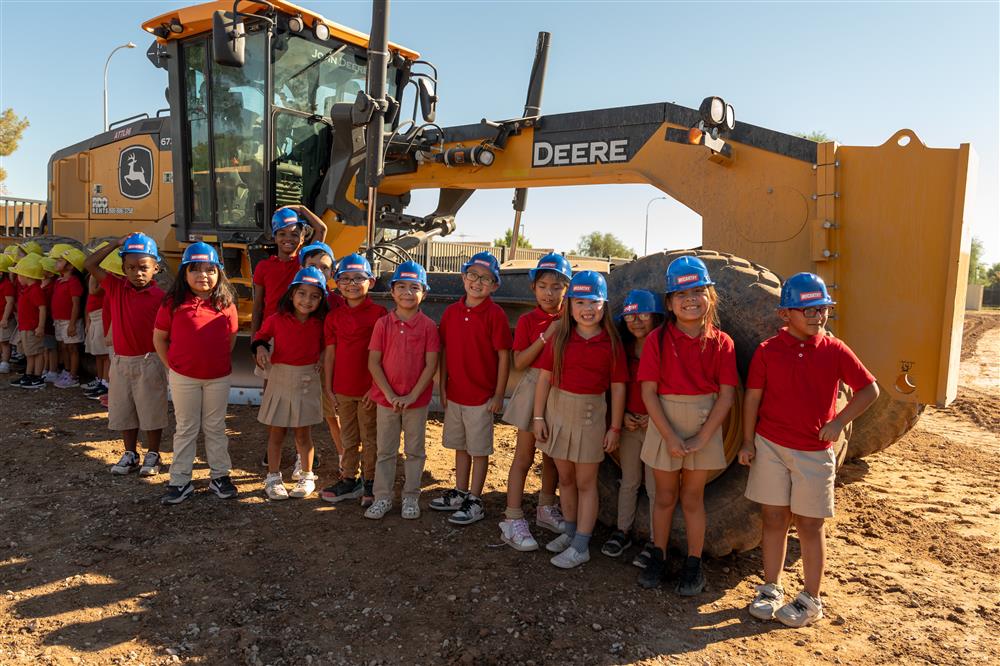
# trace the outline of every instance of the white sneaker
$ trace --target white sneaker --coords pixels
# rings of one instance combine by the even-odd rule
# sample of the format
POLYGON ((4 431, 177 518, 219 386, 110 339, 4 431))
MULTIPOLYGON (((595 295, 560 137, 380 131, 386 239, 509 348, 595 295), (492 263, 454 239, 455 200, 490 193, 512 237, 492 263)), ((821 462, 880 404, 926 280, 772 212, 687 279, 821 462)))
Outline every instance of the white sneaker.
POLYGON ((264 490, 268 499, 277 501, 286 500, 290 497, 282 481, 282 477, 280 472, 266 475, 264 490))
POLYGON ((468 525, 483 519, 485 514, 481 499, 470 494, 466 498, 460 508, 449 516, 448 521, 451 523, 461 525, 468 525))
POLYGON ((48 371, 43 374, 42 378, 45 383, 54 383, 60 378, 59 374, 53 371, 48 371))
POLYGON ((502 540, 516 550, 523 552, 528 552, 538 550, 538 544, 531 534, 529 528, 527 520, 522 518, 513 520, 505 520, 499 523, 502 540))
POLYGON ((823 617, 823 608, 822 601, 803 590, 793 601, 781 607, 775 612, 774 617, 784 625, 795 628, 803 627, 816 621, 823 617))
POLYGON ((538 506, 536 512, 536 525, 542 527, 557 534, 562 534, 565 529, 565 522, 559 506, 554 504, 547 506, 538 506))
POLYGON ((379 520, 383 518, 392 508, 392 504, 391 500, 383 498, 377 500, 364 512, 364 518, 379 520))
POLYGON ((754 617, 758 619, 767 620, 773 619, 777 610, 784 604, 784 592, 783 588, 780 584, 768 583, 763 585, 759 585, 755 587, 757 594, 747 610, 754 617))
POLYGON ((139 461, 137 453, 130 451, 125 451, 119 461, 110 468, 111 473, 117 475, 126 475, 139 469, 139 461))
POLYGON ((421 512, 417 498, 413 497, 405 497, 402 501, 402 505, 401 514, 402 518, 412 520, 420 518, 421 512))
POLYGON ((565 534, 561 534, 561 535, 547 544, 546 548, 549 552, 560 553, 569 548, 573 538, 565 534))
POLYGON ((55 388, 63 389, 76 387, 80 385, 78 378, 65 371, 54 384, 55 388))
POLYGON ((299 481, 302 477, 303 473, 302 470, 301 457, 297 453, 291 477, 292 481, 299 481))
POLYGON ((297 482, 293 489, 289 492, 289 496, 293 498, 304 498, 310 496, 315 490, 315 480, 318 478, 317 475, 311 472, 303 472, 297 482))
POLYGON ((139 471, 139 475, 143 477, 152 476, 159 474, 161 461, 159 452, 147 451, 143 459, 142 465, 139 471))
POLYGON ((0 374, 9 374, 10 372, 10 364, 7 362, 0 362, 0 374))
POLYGON ((550 562, 557 567, 565 569, 569 569, 577 567, 590 560, 589 549, 579 553, 574 547, 568 547, 560 553, 551 558, 550 562))

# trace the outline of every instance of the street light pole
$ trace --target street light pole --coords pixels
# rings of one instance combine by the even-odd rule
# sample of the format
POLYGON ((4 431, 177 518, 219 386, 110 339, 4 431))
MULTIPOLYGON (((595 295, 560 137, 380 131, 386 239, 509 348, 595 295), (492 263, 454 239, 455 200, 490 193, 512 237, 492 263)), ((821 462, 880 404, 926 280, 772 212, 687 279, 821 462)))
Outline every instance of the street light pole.
POLYGON ((654 202, 658 200, 666 200, 670 198, 664 197, 656 197, 650 200, 646 205, 645 218, 644 254, 643 252, 644 257, 648 254, 648 229, 649 211, 650 205, 654 202))
POLYGON ((131 41, 126 44, 119 46, 112 50, 107 59, 104 69, 104 104, 103 108, 104 112, 104 131, 109 130, 108 109, 108 70, 111 57, 119 50, 125 48, 131 49, 137 46, 131 41))

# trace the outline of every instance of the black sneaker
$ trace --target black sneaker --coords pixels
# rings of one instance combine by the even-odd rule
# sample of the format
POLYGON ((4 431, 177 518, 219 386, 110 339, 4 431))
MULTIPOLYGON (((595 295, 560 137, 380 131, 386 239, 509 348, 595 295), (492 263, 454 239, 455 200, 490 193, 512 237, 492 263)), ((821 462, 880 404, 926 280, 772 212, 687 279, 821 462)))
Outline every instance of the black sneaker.
POLYGON ((210 491, 216 494, 220 499, 231 499, 238 496, 238 491, 228 475, 227 476, 219 477, 211 480, 208 487, 210 491))
POLYGON ((22 375, 16 378, 9 381, 9 384, 14 387, 20 387, 24 382, 29 380, 30 376, 26 374, 22 374, 22 375))
POLYGON ((701 566, 701 558, 692 556, 688 556, 681 572, 680 579, 675 587, 675 592, 681 596, 689 597, 698 595, 704 590, 706 582, 701 566))
POLYGON ((98 400, 104 395, 108 394, 108 388, 102 383, 94 387, 94 388, 84 392, 84 396, 89 399, 98 400))
POLYGON ((666 566, 664 551, 654 546, 651 552, 651 558, 649 562, 640 574, 638 580, 638 584, 645 589, 652 589, 658 587, 662 582, 665 576, 666 566))
POLYGON ((361 506, 364 508, 370 507, 374 502, 374 480, 363 480, 363 494, 361 500, 361 506))
POLYGON ((641 549, 632 560, 632 565, 633 565, 641 569, 645 569, 652 557, 652 551, 654 547, 653 543, 650 541, 643 542, 643 544, 641 549))
POLYGON ((459 509, 454 512, 447 520, 451 523, 461 525, 468 525, 483 519, 485 516, 484 508, 481 499, 468 494, 459 509))
POLYGON ((320 498, 325 501, 332 503, 336 503, 350 499, 356 499, 362 496, 364 489, 364 485, 360 479, 342 479, 332 485, 320 491, 320 498))
POLYGON ((462 507, 463 503, 468 495, 468 491, 462 491, 455 488, 446 491, 440 496, 430 501, 429 506, 432 510, 441 511, 457 511, 462 507))
POLYGON ((18 386, 18 388, 33 390, 45 389, 46 384, 42 377, 38 376, 27 376, 28 378, 21 382, 18 386))
POLYGON ((166 493, 160 499, 161 504, 166 505, 171 505, 180 504, 193 494, 193 485, 189 482, 183 486, 176 486, 168 485, 166 493))
POLYGON ((625 550, 631 546, 632 542, 628 534, 620 530, 615 530, 602 547, 601 553, 607 556, 616 558, 621 556, 625 550))

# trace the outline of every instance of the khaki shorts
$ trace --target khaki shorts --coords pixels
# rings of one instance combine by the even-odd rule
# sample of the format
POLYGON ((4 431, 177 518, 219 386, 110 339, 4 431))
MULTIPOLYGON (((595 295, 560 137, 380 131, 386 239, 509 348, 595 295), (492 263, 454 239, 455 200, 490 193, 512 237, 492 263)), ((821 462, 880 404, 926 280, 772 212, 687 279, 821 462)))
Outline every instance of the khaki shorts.
POLYGON ((65 344, 75 344, 84 342, 84 323, 82 319, 78 321, 76 327, 76 335, 70 336, 68 332, 70 320, 54 320, 55 336, 56 340, 65 344))
POLYGON ((520 430, 533 432, 533 424, 535 388, 540 374, 537 368, 530 367, 525 372, 515 388, 501 418, 505 422, 516 427, 520 430))
POLYGON ((0 343, 8 343, 15 344, 14 339, 17 329, 17 324, 15 318, 11 316, 6 327, 0 327, 0 343))
POLYGON ((108 428, 117 431, 140 429, 146 431, 159 430, 167 426, 167 382, 166 371, 159 358, 154 352, 140 356, 112 356, 109 374, 109 392, 108 397, 109 413, 108 428))
POLYGON ((95 310, 88 314, 89 324, 85 336, 85 352, 96 356, 109 354, 108 346, 105 340, 103 332, 103 323, 101 310, 95 310))
POLYGON ((17 344, 20 352, 26 356, 32 356, 40 354, 44 352, 43 337, 38 336, 32 331, 19 331, 18 341, 17 344))
POLYGON ((448 449, 466 451, 472 456, 488 456, 493 454, 493 413, 489 410, 490 402, 477 406, 468 406, 459 404, 449 400, 445 412, 442 440, 443 446, 448 449))
POLYGON ((834 516, 834 485, 836 474, 836 454, 833 447, 818 451, 801 451, 776 444, 757 434, 755 438, 756 453, 750 468, 745 497, 757 503, 776 506, 788 506, 793 514, 811 518, 828 518, 834 516))

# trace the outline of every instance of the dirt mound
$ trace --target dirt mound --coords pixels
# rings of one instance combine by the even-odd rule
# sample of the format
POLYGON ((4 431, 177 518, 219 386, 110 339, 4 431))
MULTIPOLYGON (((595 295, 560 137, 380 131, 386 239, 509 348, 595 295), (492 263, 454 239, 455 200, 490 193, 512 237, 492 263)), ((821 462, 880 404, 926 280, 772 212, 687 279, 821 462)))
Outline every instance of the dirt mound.
POLYGON ((991 330, 1000 326, 1000 312, 989 312, 975 313, 966 313, 963 326, 963 334, 961 356, 961 360, 965 361, 975 355, 980 338, 991 330))

